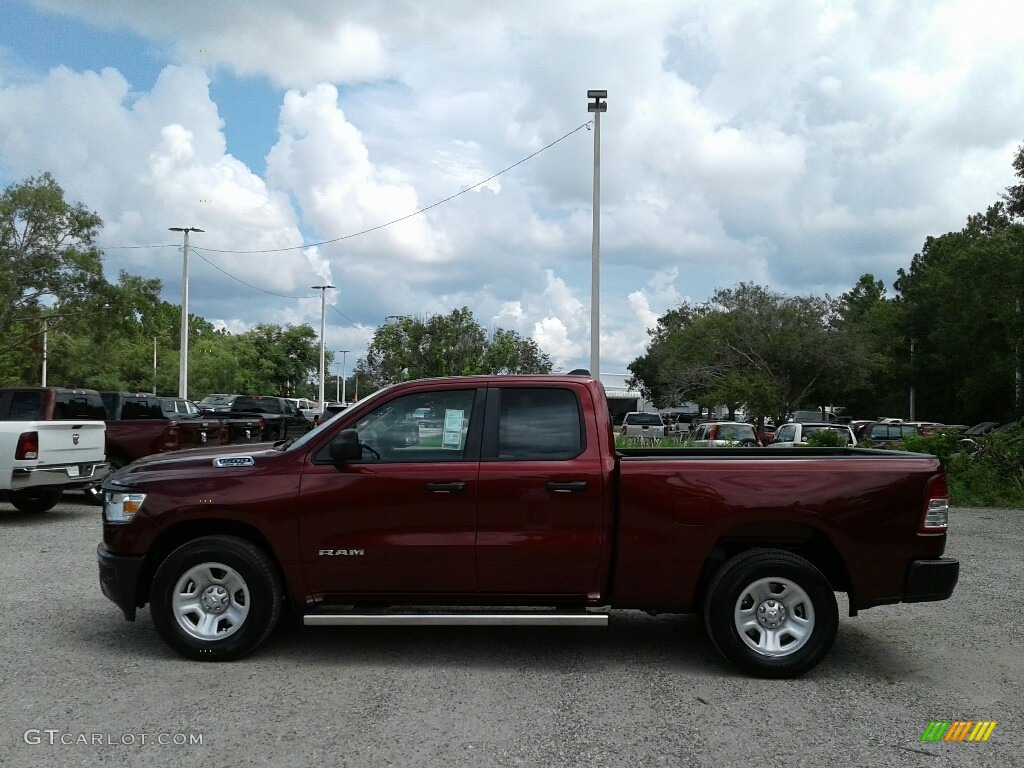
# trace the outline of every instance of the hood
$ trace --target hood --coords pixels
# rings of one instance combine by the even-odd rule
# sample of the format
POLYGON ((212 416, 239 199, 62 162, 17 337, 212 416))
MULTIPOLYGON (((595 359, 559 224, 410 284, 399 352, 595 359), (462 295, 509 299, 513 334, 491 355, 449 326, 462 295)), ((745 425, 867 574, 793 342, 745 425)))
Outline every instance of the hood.
POLYGON ((261 458, 279 456, 280 452, 275 450, 269 442, 250 446, 240 445, 189 449, 153 454, 137 460, 116 474, 122 476, 144 472, 186 470, 202 468, 214 470, 214 460, 218 458, 235 457, 251 457, 257 465, 261 458))

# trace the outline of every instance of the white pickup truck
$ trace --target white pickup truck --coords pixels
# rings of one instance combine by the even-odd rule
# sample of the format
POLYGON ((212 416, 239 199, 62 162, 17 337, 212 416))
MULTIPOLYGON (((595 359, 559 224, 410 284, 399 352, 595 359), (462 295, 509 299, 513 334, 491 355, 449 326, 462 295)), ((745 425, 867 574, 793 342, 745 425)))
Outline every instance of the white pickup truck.
POLYGON ((37 513, 47 511, 58 503, 64 490, 83 488, 104 478, 110 472, 104 453, 105 425, 103 421, 0 421, 0 499, 9 500, 19 511, 37 513))

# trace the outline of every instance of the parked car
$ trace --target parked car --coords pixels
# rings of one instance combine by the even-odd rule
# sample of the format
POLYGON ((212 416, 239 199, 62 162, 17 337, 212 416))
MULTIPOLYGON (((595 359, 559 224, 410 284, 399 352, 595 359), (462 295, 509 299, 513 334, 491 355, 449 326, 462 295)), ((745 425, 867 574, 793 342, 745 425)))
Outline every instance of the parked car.
POLYGON ((1000 426, 1000 422, 990 421, 986 421, 975 425, 967 429, 962 433, 965 438, 973 438, 987 434, 993 431, 1000 426))
POLYGON ((657 441, 668 436, 668 429, 663 422, 660 414, 655 412, 635 412, 628 412, 624 417, 620 431, 620 435, 630 440, 637 441, 649 440, 657 441))
POLYGON ((714 421, 701 423, 696 429, 691 432, 687 442, 695 447, 724 447, 728 446, 757 447, 761 445, 758 439, 753 425, 742 422, 714 421))
POLYGON ((921 432, 920 428, 916 425, 899 422, 876 422, 867 427, 862 433, 863 437, 861 441, 864 447, 879 448, 891 448, 896 446, 905 439, 912 436, 919 436, 921 432))
POLYGON ((857 444, 857 439, 849 426, 830 423, 787 423, 777 429, 772 440, 766 446, 772 448, 790 448, 800 445, 805 445, 811 435, 825 431, 833 431, 837 433, 842 444, 854 448, 857 444))

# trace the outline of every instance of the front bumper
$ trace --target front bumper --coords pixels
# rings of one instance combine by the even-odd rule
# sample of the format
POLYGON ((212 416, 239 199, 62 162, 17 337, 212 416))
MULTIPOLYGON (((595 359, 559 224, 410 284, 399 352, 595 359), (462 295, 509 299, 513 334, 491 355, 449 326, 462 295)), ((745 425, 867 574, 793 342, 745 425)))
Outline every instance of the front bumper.
POLYGON ((108 551, 102 542, 97 547, 100 586, 103 594, 121 609, 126 620, 135 621, 139 590, 139 578, 145 559, 141 556, 116 555, 108 551))
POLYGON ((910 563, 905 582, 903 602, 920 602, 945 600, 951 596, 958 581, 959 573, 959 561, 948 558, 930 560, 917 560, 910 563))
POLYGON ((89 462, 78 464, 46 465, 30 467, 16 467, 12 470, 11 489, 16 490, 49 486, 60 486, 66 489, 85 487, 101 480, 106 477, 110 470, 109 462, 89 462))

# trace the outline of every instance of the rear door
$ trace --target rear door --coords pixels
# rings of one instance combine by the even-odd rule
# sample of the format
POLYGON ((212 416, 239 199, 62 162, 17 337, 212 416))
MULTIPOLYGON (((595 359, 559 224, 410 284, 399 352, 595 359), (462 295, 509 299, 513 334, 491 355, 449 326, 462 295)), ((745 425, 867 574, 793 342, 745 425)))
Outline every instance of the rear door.
POLYGON ((598 589, 597 583, 603 543, 611 511, 605 509, 604 476, 595 426, 585 420, 581 397, 589 397, 588 391, 567 386, 498 386, 489 386, 480 471, 479 529, 476 542, 478 580, 480 592, 502 594, 584 596, 598 589))

